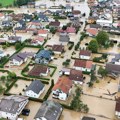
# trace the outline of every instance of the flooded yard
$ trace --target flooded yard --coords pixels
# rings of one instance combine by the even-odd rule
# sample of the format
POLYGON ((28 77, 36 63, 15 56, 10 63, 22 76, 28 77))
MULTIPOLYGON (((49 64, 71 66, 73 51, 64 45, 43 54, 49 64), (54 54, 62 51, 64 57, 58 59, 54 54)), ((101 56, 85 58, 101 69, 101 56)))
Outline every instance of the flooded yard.
MULTIPOLYGON (((89 109, 89 115, 90 113, 97 116, 103 116, 104 119, 104 116, 107 120, 107 118, 111 120, 113 120, 114 116, 115 108, 115 101, 113 101, 105 99, 98 98, 90 96, 84 95, 82 95, 82 101, 86 104, 88 105, 89 109)), ((96 119, 99 120, 101 119, 96 119)))
POLYGON ((5 49, 2 48, 2 46, 0 46, 0 49, 2 52, 3 50, 5 54, 10 56, 14 53, 16 52, 15 47, 13 46, 8 47, 5 49))
POLYGON ((23 118, 25 119, 23 120, 34 120, 34 118, 42 103, 38 102, 30 101, 29 102, 25 108, 28 109, 30 109, 30 113, 29 116, 25 116, 21 115, 18 117, 23 118))
POLYGON ((24 94, 23 88, 25 90, 27 85, 28 87, 31 83, 31 81, 19 80, 17 80, 16 84, 19 86, 15 87, 17 86, 13 86, 10 90, 9 93, 14 94, 20 94, 20 92, 23 96, 24 94))
POLYGON ((37 53, 39 49, 40 48, 36 48, 27 47, 23 48, 20 52, 30 52, 37 53))

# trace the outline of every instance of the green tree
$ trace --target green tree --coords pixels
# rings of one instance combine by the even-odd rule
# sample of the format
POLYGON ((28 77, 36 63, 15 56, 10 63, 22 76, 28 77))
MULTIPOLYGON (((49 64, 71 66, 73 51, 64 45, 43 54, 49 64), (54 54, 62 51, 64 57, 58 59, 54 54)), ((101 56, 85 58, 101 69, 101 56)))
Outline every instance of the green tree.
POLYGON ((13 72, 9 72, 8 77, 12 78, 16 78, 16 74, 13 72))
POLYGON ((98 42, 94 39, 90 41, 88 47, 88 49, 92 51, 94 53, 96 53, 98 51, 99 45, 98 47, 98 42))
POLYGON ((1 81, 4 82, 5 82, 6 77, 5 76, 1 76, 1 81))
POLYGON ((97 34, 96 39, 98 43, 98 44, 103 45, 103 46, 107 44, 109 40, 109 36, 105 31, 101 31, 97 34))
POLYGON ((20 49, 21 45, 21 43, 19 42, 15 44, 15 48, 16 50, 20 49))
POLYGON ((68 27, 64 25, 62 28, 62 30, 66 30, 67 28, 68 27))
POLYGON ((103 77, 104 77, 108 74, 107 70, 100 66, 98 70, 98 74, 99 74, 103 77))
POLYGON ((51 29, 50 27, 50 32, 53 34, 55 34, 57 30, 53 27, 51 29))
POLYGON ((5 49, 8 47, 5 45, 3 45, 2 48, 5 49))
POLYGON ((2 94, 3 93, 5 89, 0 85, 0 94, 2 94))

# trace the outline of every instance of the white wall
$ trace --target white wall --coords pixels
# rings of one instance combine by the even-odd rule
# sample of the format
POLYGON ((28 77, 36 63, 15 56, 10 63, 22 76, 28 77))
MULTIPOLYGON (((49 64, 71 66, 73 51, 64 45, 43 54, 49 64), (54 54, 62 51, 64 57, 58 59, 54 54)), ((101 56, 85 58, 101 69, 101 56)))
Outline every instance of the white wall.
POLYGON ((80 55, 81 60, 82 59, 86 59, 86 60, 90 59, 90 56, 88 56, 80 55))

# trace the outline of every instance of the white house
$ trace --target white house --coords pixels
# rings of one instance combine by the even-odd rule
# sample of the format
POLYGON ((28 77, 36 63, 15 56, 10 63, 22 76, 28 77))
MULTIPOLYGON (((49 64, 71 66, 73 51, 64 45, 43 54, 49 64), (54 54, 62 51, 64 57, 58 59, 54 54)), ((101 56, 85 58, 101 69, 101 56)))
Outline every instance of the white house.
POLYGON ((42 29, 38 30, 38 35, 46 39, 48 38, 48 30, 47 30, 42 29))
POLYGON ((72 81, 67 77, 65 76, 61 76, 63 77, 60 77, 56 84, 54 86, 52 90, 52 97, 55 98, 62 100, 64 100, 65 101, 68 97, 71 92, 72 85, 72 81))
POLYGON ((10 95, 12 96, 8 96, 1 99, 0 104, 0 118, 3 118, 11 120, 17 120, 18 116, 19 115, 20 115, 23 109, 24 109, 28 102, 28 97, 16 95, 10 95))
POLYGON ((35 64, 35 65, 28 74, 32 76, 47 76, 49 72, 49 67, 45 65, 41 65, 35 64))
POLYGON ((92 52, 88 50, 80 50, 80 51, 79 55, 80 59, 84 59, 89 60, 91 57, 92 52))
POLYGON ((99 19, 95 22, 98 24, 102 26, 105 26, 112 27, 112 22, 113 24, 112 20, 107 20, 99 19))
POLYGON ((37 46, 38 45, 42 45, 43 44, 45 39, 44 38, 39 36, 40 37, 37 37, 31 41, 31 44, 37 46))
POLYGON ((61 75, 70 75, 70 70, 72 69, 68 68, 62 68, 61 72, 60 70, 59 73, 61 75))
POLYGON ((91 72, 92 68, 92 61, 80 60, 76 59, 74 63, 74 64, 73 68, 77 70, 83 71, 86 72, 84 71, 88 72, 91 72))
POLYGON ((60 54, 58 55, 62 54, 63 50, 64 52, 64 46, 62 45, 58 45, 56 44, 52 46, 52 50, 54 53, 55 54, 60 54))
POLYGON ((73 69, 71 69, 69 77, 70 81, 71 79, 75 84, 79 84, 82 85, 83 83, 83 75, 82 71, 73 69))
POLYGON ((30 97, 35 98, 39 98, 39 96, 43 93, 45 89, 43 88, 45 88, 43 83, 39 80, 34 80, 27 88, 24 93, 24 95, 30 97))

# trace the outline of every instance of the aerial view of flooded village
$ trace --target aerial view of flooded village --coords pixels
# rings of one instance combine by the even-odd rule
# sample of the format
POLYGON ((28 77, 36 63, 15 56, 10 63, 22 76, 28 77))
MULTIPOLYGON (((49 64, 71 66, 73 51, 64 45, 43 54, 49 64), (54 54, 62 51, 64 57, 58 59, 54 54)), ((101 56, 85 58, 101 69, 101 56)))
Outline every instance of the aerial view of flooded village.
POLYGON ((0 120, 119 120, 120 118, 120 0, 0 0, 0 120))

